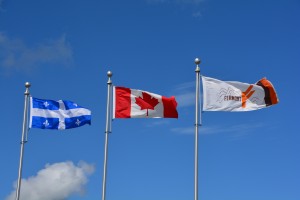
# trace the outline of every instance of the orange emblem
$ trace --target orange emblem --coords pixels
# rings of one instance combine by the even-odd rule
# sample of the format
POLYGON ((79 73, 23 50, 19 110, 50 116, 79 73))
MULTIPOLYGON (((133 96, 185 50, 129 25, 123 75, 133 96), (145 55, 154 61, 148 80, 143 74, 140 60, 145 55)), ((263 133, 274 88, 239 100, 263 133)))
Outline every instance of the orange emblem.
POLYGON ((251 90, 253 87, 253 85, 250 85, 245 92, 242 92, 242 108, 245 108, 246 107, 246 103, 247 99, 248 99, 254 94, 255 90, 251 91, 251 90))

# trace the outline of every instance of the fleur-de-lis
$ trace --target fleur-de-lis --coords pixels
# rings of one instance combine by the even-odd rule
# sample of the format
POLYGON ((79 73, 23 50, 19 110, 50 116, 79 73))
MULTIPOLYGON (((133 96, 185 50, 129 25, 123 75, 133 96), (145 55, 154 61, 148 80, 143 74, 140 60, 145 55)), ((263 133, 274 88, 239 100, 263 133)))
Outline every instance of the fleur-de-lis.
POLYGON ((43 124, 45 127, 49 126, 49 123, 47 119, 43 124))
POLYGON ((77 121, 74 123, 78 126, 79 126, 81 122, 78 118, 77 121))
POLYGON ((44 101, 44 106, 47 107, 50 105, 47 101, 45 103, 44 101))

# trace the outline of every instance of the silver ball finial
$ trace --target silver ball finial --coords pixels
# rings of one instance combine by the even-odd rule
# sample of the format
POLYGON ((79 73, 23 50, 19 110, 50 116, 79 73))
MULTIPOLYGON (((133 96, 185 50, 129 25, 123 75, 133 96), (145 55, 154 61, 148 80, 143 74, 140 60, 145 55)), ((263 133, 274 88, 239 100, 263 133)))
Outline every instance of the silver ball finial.
POLYGON ((198 58, 195 59, 195 64, 199 65, 201 62, 202 61, 198 58))
POLYGON ((107 74, 108 77, 110 77, 114 74, 110 71, 108 71, 107 74))
POLYGON ((28 82, 26 82, 25 85, 26 88, 28 88, 32 85, 28 82))

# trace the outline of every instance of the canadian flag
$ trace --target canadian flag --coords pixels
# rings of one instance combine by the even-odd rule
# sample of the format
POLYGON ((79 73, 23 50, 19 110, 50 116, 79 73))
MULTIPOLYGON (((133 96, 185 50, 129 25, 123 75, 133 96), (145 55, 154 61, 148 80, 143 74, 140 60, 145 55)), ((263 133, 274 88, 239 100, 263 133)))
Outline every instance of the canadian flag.
POLYGON ((121 87, 113 86, 113 118, 178 118, 178 113, 176 109, 177 103, 174 96, 169 98, 156 94, 145 91, 121 87))

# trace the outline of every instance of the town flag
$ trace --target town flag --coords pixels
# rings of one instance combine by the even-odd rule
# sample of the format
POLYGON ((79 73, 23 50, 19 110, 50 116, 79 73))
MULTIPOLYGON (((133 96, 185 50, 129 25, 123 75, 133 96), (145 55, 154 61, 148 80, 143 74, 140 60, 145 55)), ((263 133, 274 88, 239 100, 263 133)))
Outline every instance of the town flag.
POLYGON ((168 98, 163 96, 145 91, 133 89, 122 87, 113 87, 113 118, 178 118, 178 113, 176 109, 177 103, 174 96, 168 98))
POLYGON ((63 100, 57 100, 59 101, 40 99, 31 97, 30 100, 31 104, 30 111, 30 117, 29 128, 52 129, 59 129, 59 130, 75 128, 82 126, 86 124, 91 124, 91 111, 87 109, 82 107, 75 103, 71 101, 63 100))
POLYGON ((250 111, 259 109, 267 107, 278 103, 279 101, 275 90, 271 82, 264 78, 254 84, 250 84, 233 81, 222 81, 212 78, 202 76, 203 88, 203 111, 250 111))

